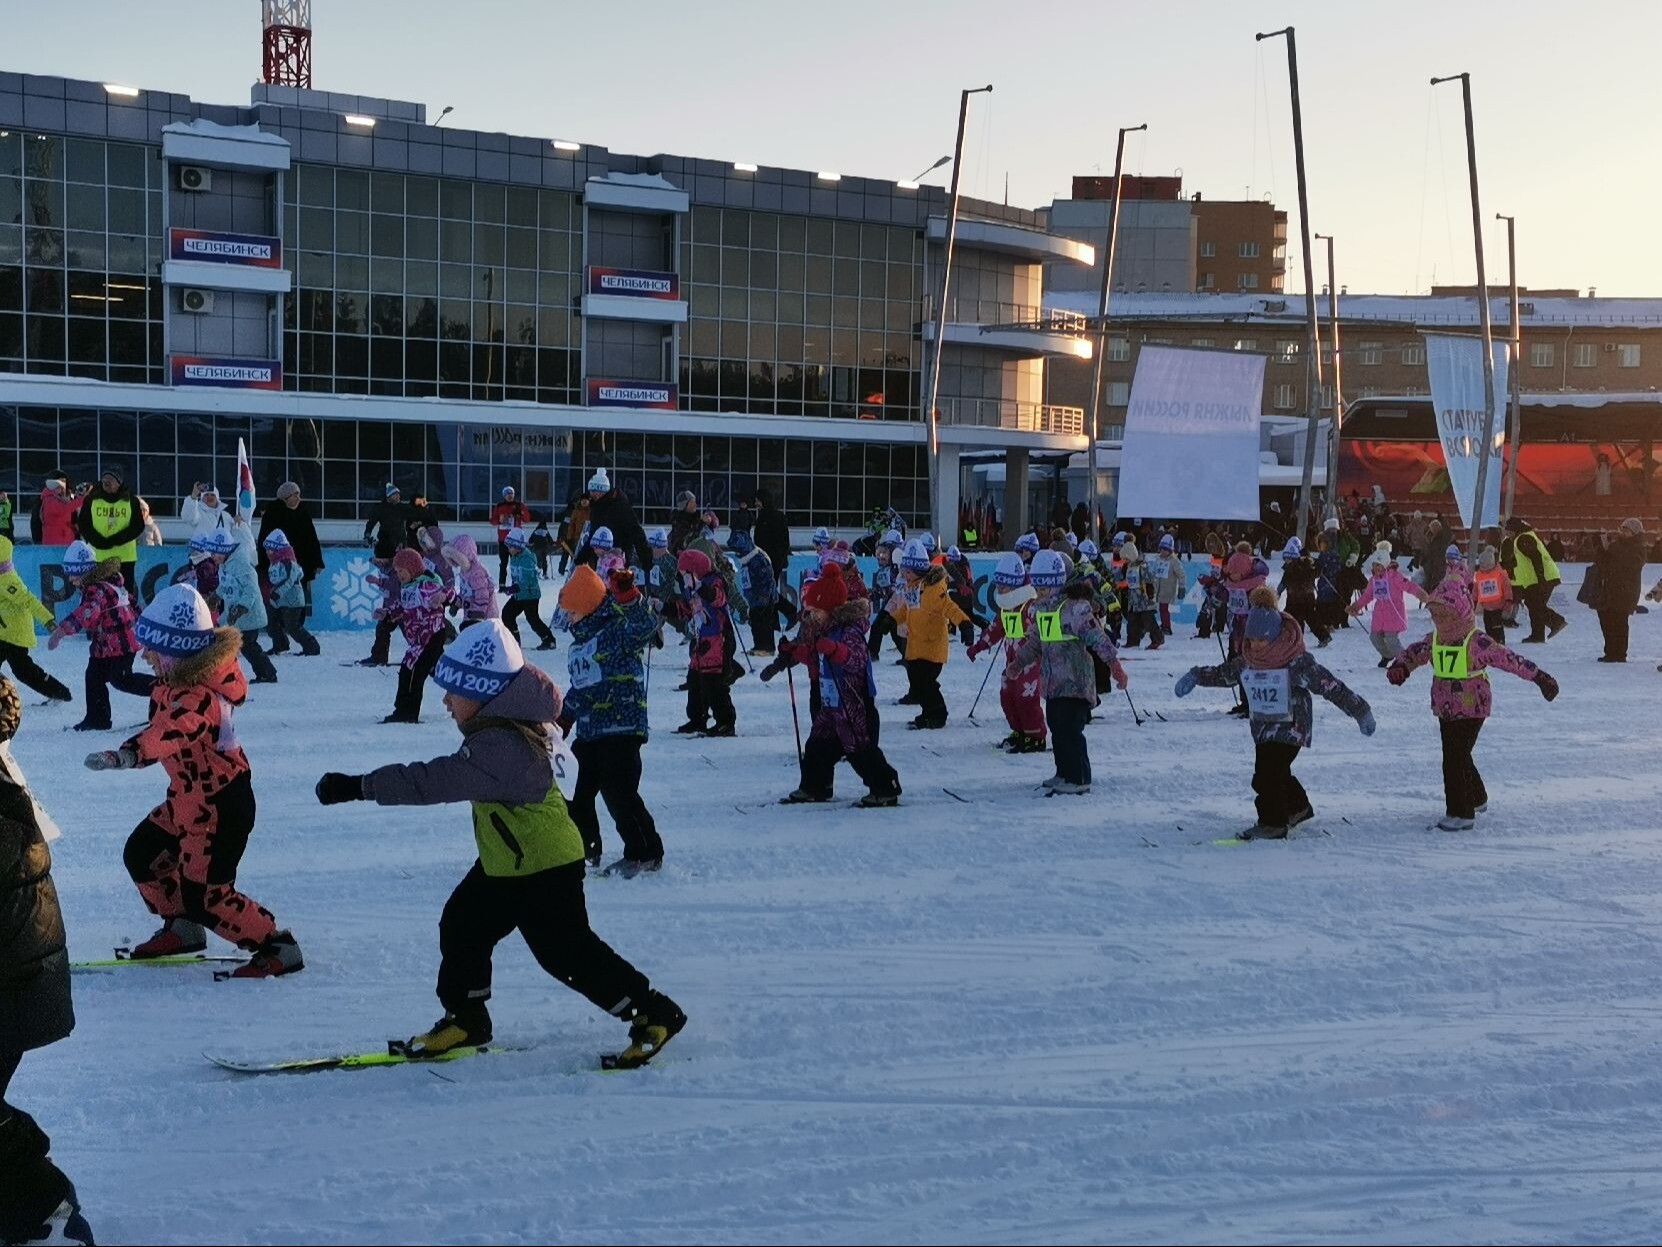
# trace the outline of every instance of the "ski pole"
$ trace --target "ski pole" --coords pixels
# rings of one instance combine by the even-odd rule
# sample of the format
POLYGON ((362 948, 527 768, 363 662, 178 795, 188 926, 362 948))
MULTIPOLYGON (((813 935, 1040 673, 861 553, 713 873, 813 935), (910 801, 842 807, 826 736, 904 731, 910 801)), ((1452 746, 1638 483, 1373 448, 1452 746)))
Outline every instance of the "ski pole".
POLYGON ((794 687, 794 666, 787 666, 787 679, 796 741, 796 745, 799 761, 799 768, 802 764, 803 756, 797 702, 794 687))
POLYGON ((728 619, 734 631, 736 641, 743 650, 747 668, 754 673, 754 667, 748 649, 743 647, 743 636, 730 605, 727 609, 728 619))
MULTIPOLYGON (((996 665, 996 657, 989 665, 987 673, 984 677, 982 685, 972 705, 968 717, 973 723, 975 709, 977 708, 982 695, 989 680, 992 671, 996 665)), ((1003 656, 1005 647, 1008 643, 1006 639, 1001 645, 997 656, 1003 656)))
POLYGON ((1133 714, 1135 723, 1138 727, 1142 726, 1145 720, 1138 713, 1128 688, 1123 690, 1133 714))

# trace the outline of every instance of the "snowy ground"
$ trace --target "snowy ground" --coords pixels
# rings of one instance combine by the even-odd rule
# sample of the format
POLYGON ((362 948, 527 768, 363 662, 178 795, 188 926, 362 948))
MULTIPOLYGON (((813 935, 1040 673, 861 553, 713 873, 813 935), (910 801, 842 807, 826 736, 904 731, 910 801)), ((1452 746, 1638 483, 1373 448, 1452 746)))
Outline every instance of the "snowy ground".
MULTIPOLYGON (((1315 829, 1289 844, 1213 845, 1250 820, 1248 732, 1214 690, 1175 702, 1173 677, 1218 649, 1188 636, 1128 662, 1140 708, 1170 716, 1137 728, 1122 697, 1088 731, 1098 786, 1088 798, 1040 798, 1049 758, 1002 756, 995 685, 965 719, 984 670, 955 649, 945 680, 953 720, 945 732, 909 733, 890 709, 884 740, 907 789, 901 811, 766 807, 796 779, 786 683, 736 685, 740 740, 678 740, 675 660, 659 655, 645 787, 670 853, 662 876, 589 884, 595 927, 685 1006, 692 1021, 659 1066, 631 1075, 588 1072, 622 1028, 544 977, 516 938, 498 952, 497 1036, 531 1049, 447 1066, 241 1079, 204 1063, 201 1050, 275 1056, 374 1046, 432 1021, 438 910, 473 856, 463 807, 408 813, 314 803, 316 774, 447 752, 456 736, 430 690, 425 725, 382 728, 394 677, 337 665, 366 651, 365 636, 328 635, 321 660, 287 659, 238 722, 254 763, 261 820, 240 877, 301 938, 309 969, 282 982, 214 984, 205 968, 76 977, 77 1033, 25 1062, 13 1093, 51 1132, 102 1242, 851 1242, 1654 1241, 1662 1231, 1662 871, 1655 710, 1662 693, 1662 612, 1635 620, 1632 664, 1600 667, 1596 619, 1560 594, 1573 628, 1534 654, 1564 683, 1559 702, 1497 674, 1498 713, 1478 747, 1494 810, 1466 836, 1427 830, 1441 812, 1439 756, 1424 671, 1405 689, 1389 689, 1361 630, 1344 631, 1321 657, 1372 700, 1381 728, 1371 742, 1325 703, 1299 770, 1319 809, 1315 829)), ((73 954, 91 958, 152 928, 120 865, 122 839, 163 790, 160 772, 91 775, 79 757, 116 739, 62 735, 75 709, 29 710, 16 750, 66 836, 54 847, 73 954)), ((44 661, 78 688, 83 651, 69 645, 44 661)), ((902 689, 901 671, 885 662, 878 675, 885 702, 902 689)), ((139 719, 138 703, 116 694, 118 723, 139 719)))

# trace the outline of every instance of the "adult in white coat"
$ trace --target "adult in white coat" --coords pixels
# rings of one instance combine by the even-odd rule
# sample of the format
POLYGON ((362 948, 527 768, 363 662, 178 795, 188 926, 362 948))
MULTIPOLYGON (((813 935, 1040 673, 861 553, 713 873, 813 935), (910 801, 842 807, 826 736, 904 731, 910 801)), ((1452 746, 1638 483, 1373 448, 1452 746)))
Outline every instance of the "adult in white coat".
POLYGON ((190 525, 192 535, 206 534, 221 530, 231 530, 235 516, 225 507, 217 490, 213 485, 199 483, 194 484, 191 494, 182 501, 180 512, 181 519, 190 525))

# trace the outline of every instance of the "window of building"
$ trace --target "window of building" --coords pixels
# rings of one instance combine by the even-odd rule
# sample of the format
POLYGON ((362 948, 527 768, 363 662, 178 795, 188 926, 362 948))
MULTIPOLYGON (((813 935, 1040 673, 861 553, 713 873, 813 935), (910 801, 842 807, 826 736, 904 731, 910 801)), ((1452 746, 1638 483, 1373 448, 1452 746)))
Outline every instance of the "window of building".
POLYGON ((1215 273, 1207 272, 1200 275, 1198 284, 1198 288, 1202 290, 1210 290, 1215 288, 1215 273))
POLYGON ((1110 381, 1107 386, 1106 400, 1109 406, 1122 407, 1128 405, 1130 393, 1130 383, 1123 381, 1110 381))
POLYGON ((1598 352, 1596 344, 1590 343, 1576 343, 1573 348, 1571 364, 1577 368, 1591 368, 1595 366, 1598 352))
POLYGON ((1110 337, 1108 344, 1108 361, 1113 362, 1124 362, 1130 359, 1130 343, 1128 338, 1120 337, 1110 337))
POLYGON ((1208 337, 1196 338, 1192 340, 1191 345, 1198 348, 1199 347, 1212 348, 1215 344, 1215 339, 1208 337))
POLYGON ((1383 362, 1383 344, 1378 341, 1359 342, 1357 349, 1358 362, 1362 365, 1369 366, 1377 366, 1383 362))
POLYGON ((1378 386, 1364 386, 1361 391, 1361 398, 1369 398, 1378 397, 1381 392, 1378 386))
POLYGON ((1554 366, 1554 344, 1549 342, 1538 342, 1530 344, 1530 364, 1534 367, 1550 368, 1554 366))
POLYGON ((1242 338, 1236 340, 1234 344, 1234 349, 1238 351, 1258 351, 1258 340, 1254 338, 1242 338))
POLYGON ((1276 385, 1274 392, 1274 407, 1279 410, 1291 410, 1294 404, 1294 387, 1289 383, 1281 383, 1276 385))
POLYGON ((1401 352, 1401 363, 1405 366, 1423 366, 1426 361, 1424 343, 1410 343, 1403 346, 1401 352))
POLYGON ((1199 256, 1202 258, 1212 258, 1216 256, 1216 243, 1208 241, 1199 244, 1199 256))
POLYGON ((1299 343, 1295 340, 1284 340, 1276 341, 1275 354, 1275 360, 1278 364, 1289 365, 1296 362, 1299 354, 1299 343))
POLYGON ((1238 245, 1238 258, 1257 258, 1261 255, 1260 244, 1255 242, 1243 242, 1238 245))
POLYGON ((1259 275, 1255 273, 1245 273, 1238 276, 1238 288, 1243 289, 1254 289, 1258 287, 1259 283, 1259 275))
POLYGON ((1640 366, 1641 360, 1641 344, 1620 344, 1618 348, 1618 366, 1625 368, 1636 368, 1640 366))

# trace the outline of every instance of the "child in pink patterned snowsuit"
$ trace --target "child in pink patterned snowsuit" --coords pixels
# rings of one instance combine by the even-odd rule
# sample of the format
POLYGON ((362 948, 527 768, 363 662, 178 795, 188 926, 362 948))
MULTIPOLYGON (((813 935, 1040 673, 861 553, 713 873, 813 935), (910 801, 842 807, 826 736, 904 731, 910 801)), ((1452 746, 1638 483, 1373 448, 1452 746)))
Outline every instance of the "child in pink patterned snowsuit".
POLYGON ((443 559, 456 570, 455 590, 462 609, 464 627, 481 620, 499 618, 500 613, 495 582, 490 571, 479 558, 475 540, 464 533, 443 547, 443 559))
POLYGON ((449 593, 418 550, 405 547, 396 553, 391 561, 401 587, 395 605, 383 610, 383 617, 397 624, 403 634, 407 647, 400 667, 398 689, 394 710, 383 722, 419 722, 423 688, 446 644, 453 634, 443 615, 449 593))
POLYGON ((137 697, 150 698, 153 679, 133 672, 133 662, 140 649, 134 630, 137 614, 124 583, 118 559, 112 557, 100 563, 85 542, 76 542, 64 554, 62 564, 66 577, 81 590, 81 601, 48 635, 47 648, 54 651, 65 637, 85 631, 89 641, 89 654, 85 677, 85 715, 73 730, 109 730, 112 726, 109 685, 137 697))
POLYGON ((999 746, 1013 753, 1043 752, 1046 748, 1047 733, 1042 694, 1042 674, 1040 662, 1023 660, 1019 643, 1036 625, 1034 601, 1037 595, 1028 580, 1027 567, 1019 555, 1013 552, 1002 555, 994 574, 994 600, 999 610, 989 628, 966 651, 972 661, 988 650, 1004 645, 1005 664, 1001 679, 1000 703, 1012 732, 999 746))
POLYGON ((1386 670, 1389 682, 1400 687, 1414 670, 1429 663, 1434 666, 1430 705, 1439 722, 1442 741, 1446 815, 1436 826, 1449 831, 1471 829, 1476 814, 1487 810, 1487 791, 1471 757, 1474 745, 1493 704, 1488 670, 1499 669, 1535 683, 1549 702, 1556 698, 1560 687, 1550 675, 1477 628, 1471 594, 1459 576, 1449 576, 1428 599, 1435 632, 1404 650, 1386 670))

